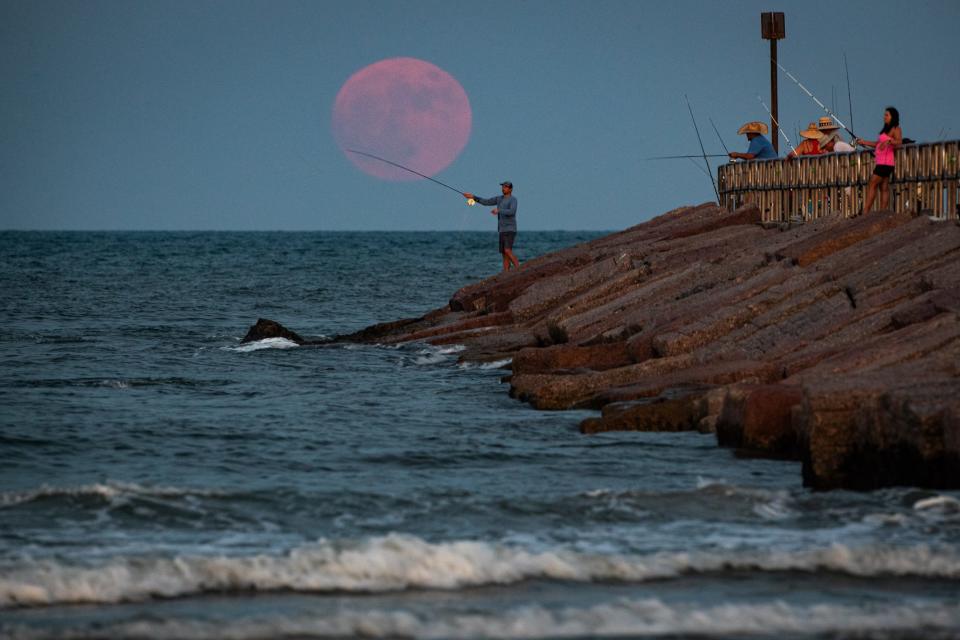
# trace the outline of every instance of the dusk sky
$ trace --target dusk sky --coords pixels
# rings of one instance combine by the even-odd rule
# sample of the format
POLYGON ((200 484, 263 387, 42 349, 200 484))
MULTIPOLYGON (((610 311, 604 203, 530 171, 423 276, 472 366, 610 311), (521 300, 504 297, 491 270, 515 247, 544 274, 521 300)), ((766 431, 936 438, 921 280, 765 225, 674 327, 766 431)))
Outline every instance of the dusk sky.
MULTIPOLYGON (((706 2, 577 1, 475 2, 444 1, 244 2, 234 1, 66 2, 0 1, 0 229, 181 230, 495 230, 496 221, 484 207, 467 207, 458 195, 425 180, 393 182, 364 173, 340 151, 332 126, 334 100, 347 79, 366 66, 387 58, 416 57, 450 73, 465 89, 472 117, 469 137, 458 156, 434 177, 459 189, 492 197, 503 179, 514 181, 520 229, 621 229, 682 205, 713 199, 709 178, 690 161, 647 161, 652 156, 700 152, 683 95, 689 95, 708 153, 723 150, 707 119, 712 117, 730 150, 746 151, 746 140, 735 131, 748 120, 769 120, 755 96, 769 100, 769 44, 760 37, 760 12, 785 11, 787 37, 779 45, 780 62, 850 125, 843 55, 847 56, 852 84, 853 128, 862 137, 876 138, 886 104, 899 108, 905 136, 921 141, 960 137, 960 57, 956 52, 960 15, 958 1, 706 2)), ((780 118, 790 136, 824 113, 789 80, 780 74, 780 118)))

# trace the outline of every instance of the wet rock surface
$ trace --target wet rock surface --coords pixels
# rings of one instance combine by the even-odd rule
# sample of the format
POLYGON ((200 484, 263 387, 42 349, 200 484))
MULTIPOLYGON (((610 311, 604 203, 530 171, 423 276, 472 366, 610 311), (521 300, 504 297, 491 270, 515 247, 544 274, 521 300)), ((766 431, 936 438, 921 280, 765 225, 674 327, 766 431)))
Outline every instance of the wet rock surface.
POLYGON ((765 228, 755 206, 729 212, 708 204, 677 209, 629 229, 529 261, 519 270, 502 273, 454 292, 448 305, 419 318, 383 324, 338 339, 387 343, 410 341, 465 345, 461 360, 513 359, 510 394, 541 409, 596 408, 602 414, 581 424, 582 433, 616 430, 716 430, 718 443, 755 455, 802 459, 804 483, 816 489, 867 489, 903 484, 937 488, 960 488, 960 225, 882 211, 853 219, 824 218, 799 226, 765 228))

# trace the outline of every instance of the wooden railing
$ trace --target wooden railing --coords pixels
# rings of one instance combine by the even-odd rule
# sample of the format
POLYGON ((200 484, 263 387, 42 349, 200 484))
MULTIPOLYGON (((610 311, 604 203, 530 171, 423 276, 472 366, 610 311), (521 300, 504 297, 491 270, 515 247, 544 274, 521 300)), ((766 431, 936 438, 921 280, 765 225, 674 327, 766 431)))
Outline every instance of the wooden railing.
MULTIPOLYGON (((834 212, 848 217, 862 212, 868 182, 874 169, 873 151, 863 151, 800 157, 792 160, 745 161, 721 165, 718 170, 718 187, 721 205, 731 210, 751 201, 759 206, 766 222, 785 222, 801 218, 808 221, 834 212)), ((957 218, 960 214, 958 191, 960 184, 960 141, 904 145, 895 151, 896 168, 891 179, 891 207, 895 210, 929 215, 940 219, 957 218)), ((874 208, 879 206, 880 195, 878 191, 874 208)))

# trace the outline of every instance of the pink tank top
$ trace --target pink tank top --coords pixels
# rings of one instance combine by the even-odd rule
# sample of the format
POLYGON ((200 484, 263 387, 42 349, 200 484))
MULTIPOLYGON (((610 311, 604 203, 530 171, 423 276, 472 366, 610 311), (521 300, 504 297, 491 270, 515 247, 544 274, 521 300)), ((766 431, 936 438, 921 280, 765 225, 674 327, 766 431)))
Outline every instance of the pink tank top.
POLYGON ((895 166, 893 146, 889 144, 892 140, 892 138, 883 132, 878 139, 878 144, 875 150, 875 161, 877 165, 895 166))

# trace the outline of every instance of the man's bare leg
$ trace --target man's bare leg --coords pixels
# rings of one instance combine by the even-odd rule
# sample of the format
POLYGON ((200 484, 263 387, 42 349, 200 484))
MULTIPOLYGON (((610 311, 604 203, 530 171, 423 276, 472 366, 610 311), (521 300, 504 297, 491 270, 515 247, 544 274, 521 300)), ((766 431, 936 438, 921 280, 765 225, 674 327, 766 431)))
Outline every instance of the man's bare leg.
POLYGON ((512 263, 513 267, 519 269, 520 265, 519 262, 513 253, 511 249, 506 249, 504 253, 505 262, 508 261, 512 263))

